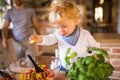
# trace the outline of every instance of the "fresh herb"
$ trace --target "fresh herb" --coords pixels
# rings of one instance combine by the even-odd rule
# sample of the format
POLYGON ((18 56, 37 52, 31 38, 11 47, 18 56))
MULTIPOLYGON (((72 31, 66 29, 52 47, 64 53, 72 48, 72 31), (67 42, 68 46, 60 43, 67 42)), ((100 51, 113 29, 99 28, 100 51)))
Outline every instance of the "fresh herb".
POLYGON ((86 50, 91 53, 94 52, 95 52, 95 54, 84 57, 82 57, 78 58, 76 62, 71 65, 73 66, 71 66, 69 71, 67 75, 68 75, 68 79, 71 80, 109 80, 109 78, 112 74, 114 69, 112 65, 111 64, 106 62, 105 59, 105 58, 109 58, 109 57, 108 53, 104 50, 99 48, 91 47, 90 47, 86 50))

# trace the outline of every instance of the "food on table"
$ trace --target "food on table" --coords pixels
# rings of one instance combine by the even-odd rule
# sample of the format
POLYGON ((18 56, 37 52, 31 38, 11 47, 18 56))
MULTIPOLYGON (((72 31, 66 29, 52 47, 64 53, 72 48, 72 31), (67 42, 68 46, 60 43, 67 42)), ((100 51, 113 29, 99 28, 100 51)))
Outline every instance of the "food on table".
POLYGON ((45 65, 41 65, 40 67, 44 70, 44 72, 36 73, 35 69, 29 71, 28 73, 24 74, 20 74, 19 80, 53 80, 54 76, 54 71, 50 70, 47 69, 45 65))

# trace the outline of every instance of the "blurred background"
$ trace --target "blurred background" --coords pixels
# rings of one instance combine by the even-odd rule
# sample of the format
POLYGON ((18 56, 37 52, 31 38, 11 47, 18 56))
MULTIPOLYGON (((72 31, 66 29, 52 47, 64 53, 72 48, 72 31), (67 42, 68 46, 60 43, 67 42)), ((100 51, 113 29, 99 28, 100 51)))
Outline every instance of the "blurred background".
MULTIPOLYGON (((120 74, 120 0, 67 0, 68 1, 70 1, 75 4, 79 8, 81 16, 79 23, 80 26, 90 31, 94 38, 100 43, 102 48, 106 50, 110 53, 110 58, 109 62, 115 67, 115 75, 113 76, 117 76, 120 80, 120 75, 118 75, 118 73, 120 74)), ((48 19, 48 15, 50 11, 50 8, 60 1, 66 1, 66 0, 24 0, 27 7, 31 7, 36 11, 37 17, 38 17, 41 29, 40 28, 41 34, 48 34, 54 32, 55 29, 52 24, 49 23, 48 19)), ((3 53, 8 53, 7 51, 2 48, 1 41, 1 34, 0 37, 0 58, 1 56, 0 64, 0 68, 3 68, 7 66, 13 59, 14 61, 14 51, 12 48, 12 34, 11 29, 12 31, 12 26, 11 24, 9 31, 9 39, 10 39, 9 43, 11 43, 11 45, 9 51, 10 55, 9 56, 3 53)), ((44 64, 50 64, 50 57, 53 56, 54 56, 54 52, 57 47, 57 43, 56 45, 50 46, 43 46, 41 51, 42 57, 40 57, 40 62, 44 64)), ((0 32, 1 30, 3 25, 5 12, 6 10, 12 8, 10 7, 14 5, 12 2, 12 0, 0 0, 0 32)))
MULTIPOLYGON (((67 0, 70 1, 76 4, 80 10, 80 13, 82 16, 80 20, 80 25, 83 25, 81 26, 87 29, 92 33, 99 33, 97 32, 106 33, 120 33, 119 20, 120 8, 119 4, 120 6, 120 1, 118 0, 67 0)), ((57 3, 61 1, 66 1, 64 0, 24 0, 26 5, 26 6, 34 8, 38 16, 40 23, 45 22, 43 21, 47 22, 47 18, 50 8, 51 7, 55 5, 57 3)), ((7 9, 11 8, 12 4, 13 6, 12 0, 0 0, 0 23, 2 24, 4 13, 7 9)), ((2 25, 0 25, 0 28, 2 28, 2 25)))

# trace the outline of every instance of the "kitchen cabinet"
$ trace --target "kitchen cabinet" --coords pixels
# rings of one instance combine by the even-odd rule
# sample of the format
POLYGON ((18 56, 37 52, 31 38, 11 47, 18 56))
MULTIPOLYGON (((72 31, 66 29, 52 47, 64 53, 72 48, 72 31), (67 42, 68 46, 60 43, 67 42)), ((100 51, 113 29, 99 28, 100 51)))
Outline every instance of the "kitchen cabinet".
POLYGON ((87 19, 86 22, 87 26, 86 24, 88 30, 90 28, 91 28, 93 23, 93 19, 94 15, 93 10, 93 0, 86 0, 86 9, 87 7, 86 16, 87 16, 86 19, 87 19))

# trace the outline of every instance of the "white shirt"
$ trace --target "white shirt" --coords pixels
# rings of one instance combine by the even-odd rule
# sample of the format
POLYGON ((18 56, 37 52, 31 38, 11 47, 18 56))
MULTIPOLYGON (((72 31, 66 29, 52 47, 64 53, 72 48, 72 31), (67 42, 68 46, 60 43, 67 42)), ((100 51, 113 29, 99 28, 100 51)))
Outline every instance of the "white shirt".
POLYGON ((66 68, 68 68, 66 66, 65 57, 66 55, 65 54, 67 49, 70 48, 71 48, 71 52, 70 50, 69 56, 72 52, 77 52, 78 53, 77 57, 73 60, 75 61, 77 58, 78 57, 84 57, 88 55, 87 48, 90 47, 100 47, 99 42, 98 44, 95 40, 89 32, 90 31, 85 30, 81 28, 80 27, 81 31, 80 29, 80 35, 77 42, 75 46, 73 46, 69 44, 65 41, 63 39, 59 33, 57 32, 59 31, 57 31, 52 34, 48 35, 42 35, 43 39, 43 42, 38 44, 41 45, 49 45, 56 44, 57 42, 59 51, 59 57, 61 61, 62 66, 66 68))

